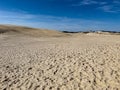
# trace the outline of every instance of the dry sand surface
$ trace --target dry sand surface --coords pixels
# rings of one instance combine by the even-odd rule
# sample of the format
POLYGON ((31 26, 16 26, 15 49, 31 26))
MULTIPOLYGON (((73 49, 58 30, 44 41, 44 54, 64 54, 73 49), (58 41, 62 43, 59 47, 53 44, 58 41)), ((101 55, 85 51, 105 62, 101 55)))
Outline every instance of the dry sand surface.
POLYGON ((33 37, 22 35, 16 35, 0 34, 0 90, 120 90, 120 36, 118 35, 113 35, 93 34, 95 35, 89 34, 74 34, 73 36, 65 37, 33 37))

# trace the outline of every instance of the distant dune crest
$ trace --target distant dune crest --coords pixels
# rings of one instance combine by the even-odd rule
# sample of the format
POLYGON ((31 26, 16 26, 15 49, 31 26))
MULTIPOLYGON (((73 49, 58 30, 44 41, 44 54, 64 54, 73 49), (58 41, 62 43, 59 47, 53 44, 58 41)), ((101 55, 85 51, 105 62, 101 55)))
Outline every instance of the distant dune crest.
POLYGON ((78 33, 82 34, 91 35, 99 34, 103 34, 107 35, 105 34, 110 35, 108 34, 112 35, 111 34, 119 35, 120 33, 120 32, 110 31, 103 31, 105 30, 97 31, 75 31, 77 32, 73 31, 61 31, 63 32, 54 30, 42 29, 34 28, 23 26, 8 25, 0 25, 0 34, 21 34, 33 36, 40 37, 38 36, 51 37, 59 37, 66 36, 70 36, 74 34, 80 34, 78 33))

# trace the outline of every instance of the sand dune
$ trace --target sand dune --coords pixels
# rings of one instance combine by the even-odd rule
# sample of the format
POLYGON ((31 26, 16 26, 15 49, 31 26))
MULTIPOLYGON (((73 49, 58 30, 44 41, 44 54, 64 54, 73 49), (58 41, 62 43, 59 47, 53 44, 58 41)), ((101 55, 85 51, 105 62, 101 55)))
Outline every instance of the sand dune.
MULTIPOLYGON (((48 33, 53 36, 47 38, 41 37, 30 37, 26 36, 26 34, 19 35, 3 34, 4 33, 0 34, 0 90, 120 90, 120 36, 118 35, 90 34, 75 34, 69 37, 52 37, 55 35, 48 33)), ((23 28, 22 26, 22 31, 20 27, 19 31, 22 32, 23 28)), ((25 29, 27 34, 29 34, 30 33, 25 29)), ((53 31, 48 31, 51 32, 55 32, 53 31)))
POLYGON ((67 34, 54 30, 41 29, 26 27, 22 26, 8 25, 0 25, 0 33, 5 33, 9 34, 7 33, 12 34, 22 34, 26 35, 39 37, 40 36, 47 37, 49 36, 52 37, 50 36, 55 37, 66 36, 67 34))

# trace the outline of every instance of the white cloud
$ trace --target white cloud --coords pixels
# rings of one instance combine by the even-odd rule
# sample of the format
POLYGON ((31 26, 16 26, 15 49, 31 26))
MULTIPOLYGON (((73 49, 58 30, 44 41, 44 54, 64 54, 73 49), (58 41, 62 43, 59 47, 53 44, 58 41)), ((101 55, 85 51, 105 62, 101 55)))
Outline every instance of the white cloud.
POLYGON ((87 5, 98 4, 98 2, 94 0, 84 0, 76 4, 71 5, 73 6, 78 6, 87 5))
POLYGON ((117 7, 116 9, 114 5, 105 5, 97 8, 105 12, 115 13, 119 13, 120 11, 117 7))
POLYGON ((77 3, 72 5, 73 6, 85 6, 92 5, 96 5, 96 8, 99 10, 101 10, 105 12, 114 13, 119 13, 120 11, 120 0, 113 0, 110 2, 103 1, 93 0, 83 0, 77 3))
POLYGON ((33 27, 42 28, 52 29, 61 30, 81 31, 82 30, 93 30, 104 29, 108 29, 107 25, 108 26, 113 26, 111 25, 110 25, 106 22, 97 21, 93 20, 80 19, 76 19, 64 17, 49 16, 47 15, 38 15, 32 14, 21 12, 16 12, 4 11, 0 11, 0 24, 11 24, 20 25, 33 27))
POLYGON ((100 5, 104 5, 108 3, 104 1, 91 0, 84 0, 82 1, 81 1, 77 3, 72 5, 73 6, 78 6, 91 5, 97 5, 95 4, 100 5))
POLYGON ((99 7, 99 9, 103 10, 105 12, 111 12, 113 7, 114 6, 107 5, 99 7))
POLYGON ((113 0, 113 3, 116 4, 120 4, 120 1, 118 0, 113 0))
POLYGON ((94 4, 98 4, 98 2, 93 0, 83 0, 81 3, 81 5, 87 5, 94 4))
POLYGON ((99 5, 105 5, 109 3, 106 2, 99 2, 99 5))

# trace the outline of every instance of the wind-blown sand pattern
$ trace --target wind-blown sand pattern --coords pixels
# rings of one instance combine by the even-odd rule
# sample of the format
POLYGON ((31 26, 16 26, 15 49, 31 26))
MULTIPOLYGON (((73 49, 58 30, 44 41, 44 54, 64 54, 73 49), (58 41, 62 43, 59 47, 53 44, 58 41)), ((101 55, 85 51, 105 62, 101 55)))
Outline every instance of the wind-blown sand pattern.
POLYGON ((31 37, 23 35, 16 35, 0 34, 0 90, 120 90, 120 36, 118 35, 106 35, 100 34, 102 35, 96 34, 93 35, 89 34, 74 34, 73 36, 67 37, 31 37))

